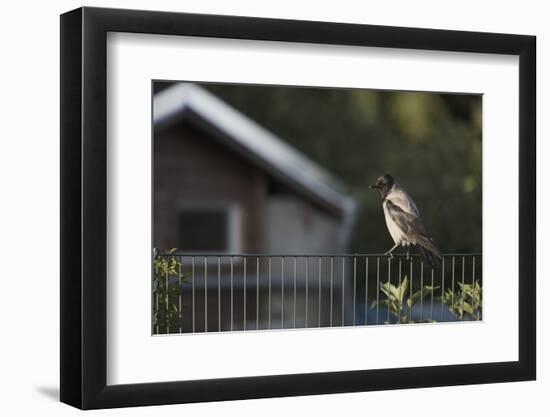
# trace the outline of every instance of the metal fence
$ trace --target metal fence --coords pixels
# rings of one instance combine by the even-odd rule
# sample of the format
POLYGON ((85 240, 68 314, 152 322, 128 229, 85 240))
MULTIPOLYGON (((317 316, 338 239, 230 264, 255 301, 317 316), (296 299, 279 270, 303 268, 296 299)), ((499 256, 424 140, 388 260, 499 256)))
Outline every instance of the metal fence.
POLYGON ((417 256, 396 255, 392 257, 376 254, 283 255, 162 253, 154 255, 152 297, 152 334, 216 332, 371 325, 480 320, 482 309, 481 291, 482 283, 480 254, 445 254, 439 269, 432 270, 417 256))

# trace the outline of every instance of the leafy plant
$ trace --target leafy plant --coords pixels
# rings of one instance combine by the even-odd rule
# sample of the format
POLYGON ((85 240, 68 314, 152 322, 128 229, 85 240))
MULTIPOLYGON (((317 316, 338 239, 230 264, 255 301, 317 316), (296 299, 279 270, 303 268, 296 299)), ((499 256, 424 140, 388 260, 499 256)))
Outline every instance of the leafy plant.
MULTIPOLYGON (((379 305, 382 305, 387 307, 392 315, 398 319, 400 323, 414 323, 415 321, 411 320, 411 314, 414 305, 423 298, 433 293, 438 287, 426 285, 421 289, 415 292, 407 298, 409 283, 408 277, 405 275, 400 284, 396 286, 389 282, 380 283, 380 290, 385 296, 383 300, 375 301, 372 303, 371 308, 374 308, 379 305)), ((431 320, 422 320, 422 322, 428 322, 431 320)))
POLYGON ((482 314, 482 289, 479 281, 475 281, 475 284, 466 284, 458 283, 460 289, 456 292, 449 288, 442 297, 443 302, 448 306, 450 311, 459 319, 463 319, 466 314, 470 316, 472 320, 481 320, 482 314))
POLYGON ((166 254, 160 254, 158 250, 154 248, 153 255, 153 328, 155 334, 160 333, 163 328, 167 334, 174 327, 180 318, 182 306, 178 297, 180 294, 182 284, 188 284, 187 275, 182 273, 182 264, 178 257, 173 255, 177 249, 172 247, 166 254))

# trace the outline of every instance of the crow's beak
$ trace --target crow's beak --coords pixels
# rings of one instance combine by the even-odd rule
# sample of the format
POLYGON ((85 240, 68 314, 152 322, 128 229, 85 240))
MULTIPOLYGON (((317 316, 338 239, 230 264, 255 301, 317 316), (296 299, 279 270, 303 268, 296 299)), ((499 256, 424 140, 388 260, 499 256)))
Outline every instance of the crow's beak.
POLYGON ((379 187, 375 184, 373 184, 368 187, 371 189, 376 189, 379 187))

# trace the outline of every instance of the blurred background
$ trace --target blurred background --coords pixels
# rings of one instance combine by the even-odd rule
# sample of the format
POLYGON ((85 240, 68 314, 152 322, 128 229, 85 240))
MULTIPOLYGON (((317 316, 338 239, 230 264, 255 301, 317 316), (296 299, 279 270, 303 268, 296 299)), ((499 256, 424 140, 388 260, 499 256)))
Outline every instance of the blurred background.
MULTIPOLYGON (((411 195, 416 202, 427 226, 443 252, 480 252, 482 243, 482 101, 481 95, 452 94, 271 86, 259 85, 199 84, 201 89, 222 101, 250 121, 272 133, 291 148, 316 164, 320 171, 331 178, 324 181, 339 193, 331 196, 338 201, 349 197, 354 204, 351 227, 341 222, 347 208, 332 204, 322 204, 314 198, 304 198, 310 203, 321 208, 324 215, 339 217, 338 227, 350 227, 345 242, 324 248, 353 253, 383 252, 393 245, 386 228, 378 194, 368 188, 380 174, 391 173, 411 195)), ((207 123, 188 118, 175 135, 209 141, 220 132, 207 123)), ((290 243, 267 245, 251 236, 241 250, 255 252, 284 249, 308 254, 313 242, 305 240, 302 246, 290 243)), ((265 187, 268 193, 283 195, 305 193, 273 174, 265 187)), ((268 208, 291 216, 303 211, 281 198, 268 208)), ((156 161, 159 171, 164 147, 174 156, 172 145, 166 142, 155 142, 156 161)), ((238 153, 233 147, 218 143, 201 153, 238 153)), ((210 176, 212 181, 229 181, 230 172, 217 179, 214 173, 197 173, 199 166, 187 170, 188 175, 210 176)), ((159 236, 156 247, 182 247, 176 237, 163 239, 159 236)), ((262 228, 273 233, 286 225, 274 221, 262 228)), ((191 100, 192 94, 183 92, 175 99, 177 108, 182 109, 181 100, 191 100)), ((175 84, 167 82, 154 82, 154 89, 157 93, 175 84)), ((227 164, 235 170, 245 162, 238 156, 227 164)), ((260 168, 268 165, 254 156, 245 159, 260 168)), ((161 193, 165 185, 158 175, 154 193, 161 193)), ((183 150, 179 165, 194 155, 183 150)), ((313 220, 310 227, 319 228, 327 223, 313 220)), ((259 215, 251 204, 246 216, 259 215)), ((306 167, 297 166, 298 177, 306 173, 306 167)), ((199 243, 186 249, 203 249, 199 243)), ((215 228, 215 223, 205 218, 205 222, 215 228)), ((255 172, 242 173, 251 178, 255 172)), ((288 233, 298 225, 290 224, 288 233)), ((187 190, 193 194, 202 194, 196 190, 187 190)), ((249 190, 258 189, 248 183, 249 190)), ((199 195, 191 198, 205 199, 199 195)))

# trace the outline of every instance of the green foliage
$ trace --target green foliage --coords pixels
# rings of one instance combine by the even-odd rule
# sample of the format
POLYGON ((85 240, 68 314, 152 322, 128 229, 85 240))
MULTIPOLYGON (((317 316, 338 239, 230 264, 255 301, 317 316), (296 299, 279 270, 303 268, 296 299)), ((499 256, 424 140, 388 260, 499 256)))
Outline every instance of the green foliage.
MULTIPOLYGON (((182 306, 179 301, 180 289, 181 284, 188 284, 187 275, 182 273, 182 264, 177 256, 171 256, 161 255, 155 248, 153 259, 153 328, 155 335, 164 332, 169 333, 174 327, 180 318, 182 306)), ((178 249, 174 248, 166 252, 171 255, 178 249)))
MULTIPOLYGON (((423 298, 432 294, 438 287, 433 287, 426 284, 422 289, 415 292, 407 298, 409 283, 408 278, 406 275, 402 280, 400 284, 396 286, 389 282, 380 283, 380 290, 384 296, 384 300, 374 301, 370 308, 374 308, 380 305, 387 307, 392 315, 397 318, 400 323, 415 323, 411 318, 411 313, 414 305, 423 298)), ((430 322, 430 320, 422 320, 422 322, 430 322)))
POLYGON ((459 319, 463 319, 466 314, 471 317, 472 320, 481 320, 482 314, 482 289, 479 281, 475 281, 475 284, 463 284, 459 282, 458 284, 460 288, 458 291, 453 291, 452 289, 448 289, 442 297, 444 303, 448 306, 450 311, 459 319))

